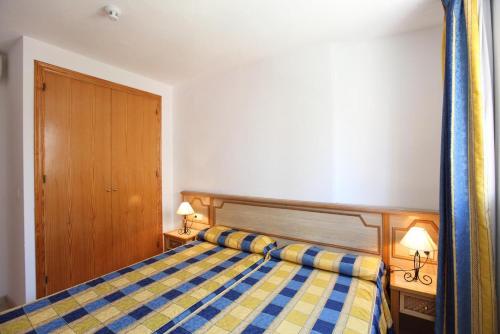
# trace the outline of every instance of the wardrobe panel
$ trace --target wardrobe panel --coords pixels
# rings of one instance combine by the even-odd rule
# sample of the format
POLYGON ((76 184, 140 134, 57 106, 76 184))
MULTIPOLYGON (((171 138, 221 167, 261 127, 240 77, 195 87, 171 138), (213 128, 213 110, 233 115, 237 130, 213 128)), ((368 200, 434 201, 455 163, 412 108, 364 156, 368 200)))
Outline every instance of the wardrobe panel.
POLYGON ((113 250, 113 237, 111 211, 111 198, 112 194, 111 183, 111 89, 99 86, 95 86, 95 111, 94 115, 95 123, 94 154, 96 164, 93 177, 95 206, 94 233, 93 237, 95 258, 94 267, 94 275, 99 276, 110 272, 115 269, 113 250))
POLYGON ((69 195, 70 151, 70 113, 71 79, 47 71, 44 81, 47 87, 44 96, 44 167, 43 165, 45 182, 43 192, 43 198, 44 208, 42 214, 42 219, 44 223, 45 251, 45 276, 51 279, 43 279, 46 284, 46 294, 50 294, 68 287, 71 283, 71 258, 70 254, 71 240, 70 215, 69 195))
POLYGON ((69 209, 70 247, 71 269, 71 285, 83 282, 92 278, 95 256, 93 244, 94 228, 94 202, 95 188, 93 174, 95 170, 94 139, 94 132, 97 130, 94 125, 94 85, 72 79, 71 86, 70 107, 69 111, 70 115, 69 128, 70 134, 69 139, 70 143, 69 160, 69 183, 67 204, 69 209))
POLYGON ((143 166, 142 173, 142 184, 145 186, 143 194, 143 201, 144 223, 140 243, 146 245, 142 248, 143 252, 140 256, 148 257, 161 252, 161 248, 162 242, 161 237, 162 233, 161 212, 161 169, 159 157, 161 156, 161 149, 160 144, 161 140, 160 109, 159 100, 145 97, 143 118, 144 128, 149 130, 143 132, 141 139, 142 149, 142 162, 143 166))
POLYGON ((127 94, 123 92, 112 90, 112 105, 111 109, 112 121, 112 144, 112 149, 111 153, 112 159, 111 167, 112 171, 112 188, 115 193, 118 189, 117 184, 123 183, 120 193, 121 196, 112 196, 112 228, 114 244, 113 252, 115 260, 115 267, 119 268, 125 266, 129 261, 132 252, 133 238, 135 231, 135 226, 130 222, 126 203, 122 194, 127 193, 128 189, 126 182, 126 178, 122 180, 128 169, 126 162, 123 158, 126 153, 126 146, 118 143, 126 139, 127 105, 127 94), (118 171, 122 169, 126 169, 121 173, 118 171))
POLYGON ((113 90, 112 121, 113 146, 112 155, 112 173, 114 190, 112 199, 114 240, 116 241, 116 258, 120 266, 125 266, 156 254, 160 252, 161 223, 159 219, 158 210, 159 197, 158 192, 160 185, 157 176, 159 160, 159 129, 152 120, 156 118, 157 100, 152 98, 113 90))
POLYGON ((126 206, 129 222, 133 227, 133 232, 128 236, 130 237, 129 244, 132 251, 129 254, 126 265, 139 261, 142 257, 142 249, 145 245, 141 236, 144 232, 144 192, 145 188, 142 181, 143 165, 141 160, 143 148, 141 144, 141 139, 145 132, 143 115, 144 111, 144 97, 128 94, 126 95, 126 117, 127 121, 124 128, 120 129, 125 133, 124 141, 116 142, 116 145, 126 144, 126 152, 122 157, 122 162, 128 166, 126 175, 120 173, 123 169, 116 173, 117 179, 116 185, 120 188, 126 187, 127 192, 120 192, 116 197, 121 199, 122 203, 126 206))

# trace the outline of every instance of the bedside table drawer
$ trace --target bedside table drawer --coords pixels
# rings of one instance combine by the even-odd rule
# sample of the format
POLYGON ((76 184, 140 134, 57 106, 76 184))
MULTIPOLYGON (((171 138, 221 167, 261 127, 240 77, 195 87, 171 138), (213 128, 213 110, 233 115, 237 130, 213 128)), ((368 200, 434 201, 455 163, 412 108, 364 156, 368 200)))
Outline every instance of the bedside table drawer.
POLYGON ((185 242, 171 238, 168 238, 167 241, 168 245, 167 246, 168 249, 171 249, 184 245, 185 242))
POLYGON ((400 293, 400 312, 406 314, 410 315, 431 321, 435 321, 435 300, 411 294, 405 293, 400 293))

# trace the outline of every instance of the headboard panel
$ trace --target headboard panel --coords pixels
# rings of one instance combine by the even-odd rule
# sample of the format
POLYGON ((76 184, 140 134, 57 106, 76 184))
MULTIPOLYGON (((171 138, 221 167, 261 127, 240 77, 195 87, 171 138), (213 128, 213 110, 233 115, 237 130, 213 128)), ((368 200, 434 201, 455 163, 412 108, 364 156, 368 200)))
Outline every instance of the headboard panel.
POLYGON ((256 205, 252 203, 242 203, 229 200, 216 200, 214 204, 214 223, 227 226, 242 230, 258 232, 277 238, 283 239, 286 244, 291 241, 298 242, 313 243, 318 245, 355 252, 367 253, 382 256, 382 214, 368 213, 290 206, 256 205), (335 238, 336 234, 342 236, 342 238, 335 238))
POLYGON ((382 257, 386 264, 390 264, 392 259, 396 261, 407 261, 412 258, 404 254, 407 250, 394 241, 401 238, 400 232, 409 228, 411 223, 421 219, 431 220, 435 223, 429 226, 435 230, 439 221, 438 213, 431 211, 407 210, 387 208, 286 200, 184 191, 182 195, 184 201, 189 201, 196 212, 204 216, 202 221, 195 225, 198 229, 215 225, 223 225, 241 230, 265 234, 275 238, 281 245, 293 242, 309 243, 346 252, 378 256, 382 257))

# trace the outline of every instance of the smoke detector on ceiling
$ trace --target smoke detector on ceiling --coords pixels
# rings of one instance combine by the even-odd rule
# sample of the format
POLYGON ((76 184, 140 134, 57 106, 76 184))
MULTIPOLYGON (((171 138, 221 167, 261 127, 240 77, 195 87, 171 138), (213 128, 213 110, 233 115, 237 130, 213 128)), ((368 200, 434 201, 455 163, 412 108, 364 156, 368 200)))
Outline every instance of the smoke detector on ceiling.
POLYGON ((119 20, 121 13, 121 9, 114 5, 108 5, 104 7, 104 10, 107 15, 110 19, 114 21, 118 21, 119 20))

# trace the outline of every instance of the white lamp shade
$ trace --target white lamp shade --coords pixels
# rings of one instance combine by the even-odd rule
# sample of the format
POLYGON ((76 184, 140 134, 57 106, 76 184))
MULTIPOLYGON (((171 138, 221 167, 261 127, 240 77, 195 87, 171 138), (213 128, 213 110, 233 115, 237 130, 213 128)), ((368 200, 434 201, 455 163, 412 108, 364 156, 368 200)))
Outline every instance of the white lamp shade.
POLYGON ((420 227, 412 227, 404 236, 400 243, 404 246, 410 249, 414 250, 431 252, 437 250, 437 246, 428 233, 424 228, 420 227))
POLYGON ((181 215, 190 215, 194 213, 194 211, 189 202, 182 202, 176 212, 176 214, 181 215))

